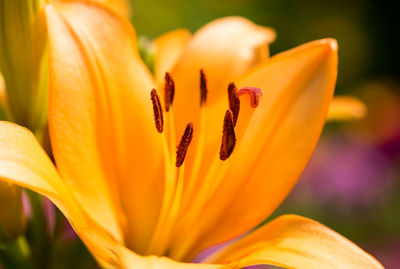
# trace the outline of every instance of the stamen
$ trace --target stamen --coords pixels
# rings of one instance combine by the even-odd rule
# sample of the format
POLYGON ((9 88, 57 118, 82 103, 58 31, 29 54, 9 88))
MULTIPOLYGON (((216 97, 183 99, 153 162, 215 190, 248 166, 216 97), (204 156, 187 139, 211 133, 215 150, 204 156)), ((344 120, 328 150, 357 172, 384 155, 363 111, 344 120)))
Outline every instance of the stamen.
POLYGON ((151 98, 153 106, 154 118, 155 123, 157 131, 160 133, 164 132, 163 131, 163 122, 164 124, 163 115, 160 99, 155 89, 152 89, 151 94, 151 98))
POLYGON ((244 87, 239 90, 237 94, 240 96, 246 94, 250 94, 251 96, 250 101, 250 105, 254 108, 255 108, 259 105, 260 99, 263 93, 261 89, 260 88, 252 87, 244 87))
POLYGON ((168 72, 166 72, 165 77, 165 108, 166 112, 168 112, 171 105, 172 105, 174 97, 175 91, 175 84, 172 78, 168 72))
POLYGON ((192 140, 193 136, 193 125, 191 122, 187 124, 185 131, 178 146, 176 156, 176 167, 180 167, 183 163, 184 162, 187 150, 192 140))
POLYGON ((207 81, 206 76, 203 69, 201 69, 200 72, 200 85, 201 95, 200 104, 201 106, 206 103, 207 95, 208 91, 207 86, 207 81))
POLYGON ((228 110, 227 110, 225 115, 223 127, 223 131, 222 142, 220 150, 220 159, 223 161, 229 158, 233 151, 236 143, 236 137, 234 129, 233 119, 233 115, 232 111, 228 110))
POLYGON ((233 118, 233 126, 235 127, 236 125, 240 109, 240 100, 238 96, 237 89, 234 83, 230 83, 228 87, 228 91, 229 105, 231 112, 232 110, 233 118))

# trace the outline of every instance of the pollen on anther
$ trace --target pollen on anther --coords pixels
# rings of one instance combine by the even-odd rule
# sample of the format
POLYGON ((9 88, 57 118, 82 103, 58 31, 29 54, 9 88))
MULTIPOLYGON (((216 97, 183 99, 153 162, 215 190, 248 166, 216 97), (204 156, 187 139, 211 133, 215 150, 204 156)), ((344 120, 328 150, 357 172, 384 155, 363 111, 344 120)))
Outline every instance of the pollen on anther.
POLYGON ((230 110, 232 111, 233 117, 233 124, 235 128, 238 119, 240 108, 240 100, 237 93, 237 89, 234 83, 230 83, 228 87, 228 97, 230 110))
POLYGON ((164 88, 165 92, 165 108, 166 112, 168 112, 171 105, 172 105, 174 97, 175 91, 175 84, 171 76, 168 72, 166 72, 165 77, 165 84, 164 88))
POLYGON ((229 158, 233 151, 236 143, 236 137, 234 129, 233 119, 233 115, 232 111, 228 110, 227 110, 225 115, 223 127, 223 133, 221 146, 220 151, 220 159, 223 161, 229 158))
POLYGON ((163 114, 160 99, 155 89, 152 89, 151 94, 151 98, 153 106, 154 119, 156 128, 159 133, 162 133, 163 131, 163 123, 164 125, 163 114))
POLYGON ((250 105, 254 108, 255 108, 259 105, 260 99, 263 93, 261 89, 260 88, 252 87, 244 87, 239 90, 237 94, 240 96, 246 94, 250 94, 250 105))
POLYGON ((188 148, 192 140, 193 136, 193 125, 191 122, 187 124, 187 125, 183 135, 177 148, 176 157, 176 167, 180 167, 183 163, 185 159, 187 151, 188 148))
POLYGON ((200 104, 203 105, 206 103, 208 90, 207 87, 207 79, 205 73, 203 69, 201 69, 200 72, 200 89, 201 93, 200 104))

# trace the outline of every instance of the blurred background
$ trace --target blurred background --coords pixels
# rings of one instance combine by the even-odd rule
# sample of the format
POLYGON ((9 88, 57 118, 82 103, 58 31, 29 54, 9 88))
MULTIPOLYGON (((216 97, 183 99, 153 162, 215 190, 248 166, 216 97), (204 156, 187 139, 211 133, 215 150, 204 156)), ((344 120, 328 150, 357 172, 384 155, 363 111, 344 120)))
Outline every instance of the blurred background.
POLYGON ((258 24, 276 28, 277 39, 271 46, 271 53, 274 54, 312 40, 328 37, 336 38, 339 45, 339 69, 336 93, 355 95, 367 105, 368 113, 364 119, 350 122, 332 122, 327 124, 311 162, 291 194, 271 218, 286 213, 294 213, 312 218, 332 228, 353 241, 376 257, 387 268, 400 268, 400 117, 399 44, 396 40, 395 8, 391 6, 389 1, 364 0, 338 1, 286 0, 232 0, 226 1, 204 0, 132 0, 132 21, 138 34, 154 38, 167 31, 182 27, 187 28, 194 32, 206 23, 221 16, 238 15, 246 17, 258 24))

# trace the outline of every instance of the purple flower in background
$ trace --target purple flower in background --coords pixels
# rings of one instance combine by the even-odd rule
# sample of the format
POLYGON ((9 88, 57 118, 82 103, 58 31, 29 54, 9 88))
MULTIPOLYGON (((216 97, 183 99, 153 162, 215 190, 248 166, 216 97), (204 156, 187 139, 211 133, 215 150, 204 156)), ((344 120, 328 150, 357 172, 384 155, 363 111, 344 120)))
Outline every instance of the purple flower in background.
POLYGON ((375 254, 377 258, 378 256, 380 260, 381 261, 385 268, 400 268, 400 238, 396 239, 388 242, 387 241, 369 247, 368 249, 375 254))
POLYGON ((358 208, 363 207, 367 207, 384 199, 390 192, 393 181, 393 173, 391 160, 376 146, 368 142, 368 139, 362 139, 362 135, 357 135, 357 139, 341 134, 333 134, 322 138, 310 163, 303 175, 303 177, 298 187, 298 195, 304 192, 318 198, 318 200, 329 204, 333 204, 339 208, 341 203, 345 209, 351 206, 358 208))

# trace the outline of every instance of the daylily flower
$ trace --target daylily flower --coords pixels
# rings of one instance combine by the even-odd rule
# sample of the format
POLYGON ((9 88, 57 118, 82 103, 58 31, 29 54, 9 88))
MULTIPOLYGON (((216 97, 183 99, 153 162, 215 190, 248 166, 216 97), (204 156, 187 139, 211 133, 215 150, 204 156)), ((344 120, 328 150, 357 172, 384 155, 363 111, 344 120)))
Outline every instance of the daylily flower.
POLYGON ((243 18, 231 17, 217 20, 207 25, 191 37, 184 31, 173 32, 158 44, 155 62, 155 82, 138 55, 134 31, 129 22, 104 6, 92 2, 58 1, 46 6, 50 59, 49 130, 57 169, 30 132, 12 123, 0 122, 0 178, 36 191, 50 198, 67 217, 78 234, 102 266, 124 268, 237 268, 258 264, 269 264, 293 268, 382 268, 379 263, 352 243, 317 222, 298 216, 283 216, 254 231, 250 231, 273 212, 290 191, 309 159, 322 129, 333 93, 337 70, 337 43, 331 39, 315 41, 267 59, 268 45, 274 38, 274 31, 258 26, 243 18), (232 239, 236 239, 200 264, 190 263, 201 250, 232 239))

